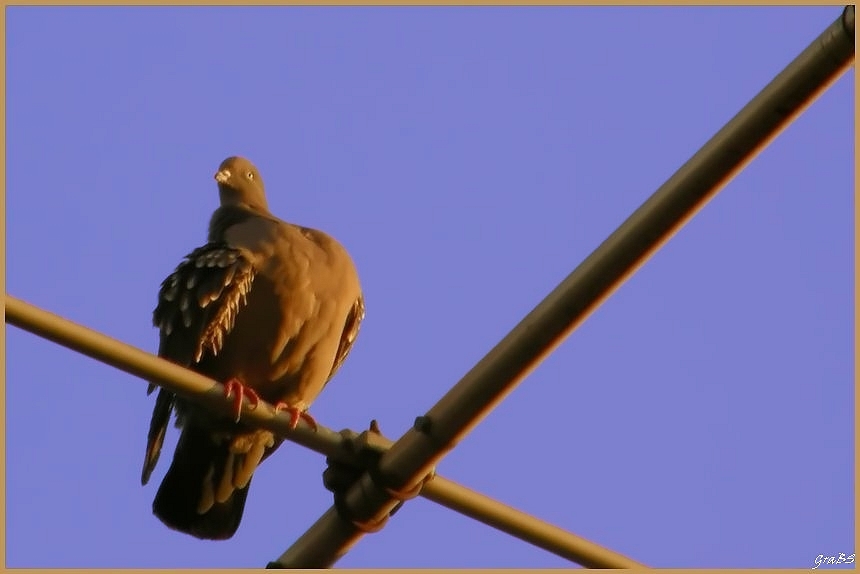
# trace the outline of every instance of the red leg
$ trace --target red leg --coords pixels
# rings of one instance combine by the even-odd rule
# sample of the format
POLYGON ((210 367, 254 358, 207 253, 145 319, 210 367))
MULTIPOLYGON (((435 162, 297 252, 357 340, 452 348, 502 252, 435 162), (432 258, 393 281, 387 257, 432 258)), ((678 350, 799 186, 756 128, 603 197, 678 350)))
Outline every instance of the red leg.
POLYGON ((298 424, 299 419, 303 419, 315 432, 318 428, 315 419, 310 414, 295 407, 289 405, 282 401, 280 401, 274 405, 274 407, 276 413, 283 411, 289 412, 291 416, 290 423, 290 428, 295 429, 298 424))
POLYGON ((240 421, 243 398, 247 397, 252 409, 256 408, 260 401, 259 395, 251 388, 246 386, 235 377, 230 379, 224 384, 226 398, 233 396, 233 404, 236 422, 240 421))

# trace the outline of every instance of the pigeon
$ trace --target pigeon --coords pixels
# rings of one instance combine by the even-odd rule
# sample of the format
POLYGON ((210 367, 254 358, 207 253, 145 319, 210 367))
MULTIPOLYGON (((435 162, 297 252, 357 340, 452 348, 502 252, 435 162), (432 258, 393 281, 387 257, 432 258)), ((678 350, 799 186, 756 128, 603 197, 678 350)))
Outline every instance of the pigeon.
MULTIPOLYGON (((292 429, 302 420, 315 429, 317 424, 306 410, 341 366, 353 346, 366 311, 356 267, 343 245, 321 231, 285 222, 270 213, 260 172, 248 159, 235 156, 223 160, 215 174, 221 203, 210 219, 207 243, 191 252, 161 284, 152 323, 159 329, 159 356, 224 383, 225 394, 233 401, 233 417, 219 416, 161 387, 158 393, 151 420, 141 479, 145 486, 156 466, 172 412, 176 411, 176 426, 182 429, 172 461, 153 501, 153 513, 168 527, 201 539, 220 540, 231 539, 240 524, 252 476, 258 465, 276 450, 283 440, 271 432, 243 424, 239 416, 244 397, 253 408, 262 400, 289 414, 292 429)), ((150 383, 148 395, 157 387, 150 383)))

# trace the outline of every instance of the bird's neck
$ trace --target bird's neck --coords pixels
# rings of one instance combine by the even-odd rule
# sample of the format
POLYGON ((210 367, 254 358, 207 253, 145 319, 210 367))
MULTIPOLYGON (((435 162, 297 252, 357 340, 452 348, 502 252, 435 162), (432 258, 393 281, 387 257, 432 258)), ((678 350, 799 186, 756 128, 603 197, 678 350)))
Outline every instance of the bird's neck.
POLYGON ((226 230, 232 226, 240 223, 252 217, 263 215, 268 215, 268 211, 258 209, 242 204, 228 204, 217 208, 213 213, 209 225, 208 242, 215 242, 222 241, 226 230))
POLYGON ((222 207, 234 206, 239 207, 245 207, 263 213, 268 213, 268 205, 264 194, 253 191, 247 191, 241 193, 229 187, 219 185, 219 192, 220 202, 222 207))

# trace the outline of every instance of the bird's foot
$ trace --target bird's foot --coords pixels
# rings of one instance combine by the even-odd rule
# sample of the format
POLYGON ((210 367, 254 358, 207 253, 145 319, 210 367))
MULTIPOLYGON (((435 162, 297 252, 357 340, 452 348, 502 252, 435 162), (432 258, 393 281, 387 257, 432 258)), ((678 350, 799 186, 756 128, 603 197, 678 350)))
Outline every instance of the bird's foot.
POLYGON ((236 423, 240 421, 243 398, 247 397, 249 401, 251 409, 255 409, 258 405, 260 401, 259 395, 251 388, 245 385, 236 378, 230 378, 224 385, 226 398, 233 398, 233 404, 236 423))
POLYGON ((308 412, 287 404, 287 403, 280 401, 274 405, 275 413, 283 411, 287 412, 291 415, 290 424, 290 429, 295 429, 300 419, 302 419, 315 431, 317 431, 318 426, 315 420, 308 412))

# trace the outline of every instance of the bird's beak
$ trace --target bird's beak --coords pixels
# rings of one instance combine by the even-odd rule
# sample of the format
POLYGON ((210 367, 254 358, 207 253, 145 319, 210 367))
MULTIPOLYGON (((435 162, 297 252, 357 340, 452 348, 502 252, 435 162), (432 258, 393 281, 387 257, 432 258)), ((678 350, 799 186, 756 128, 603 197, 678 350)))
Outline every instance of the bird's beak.
POLYGON ((230 170, 226 169, 222 169, 215 173, 214 179, 220 184, 225 184, 229 179, 231 175, 230 170))

